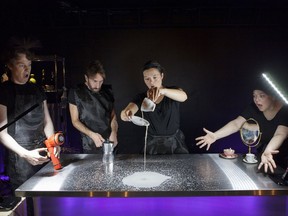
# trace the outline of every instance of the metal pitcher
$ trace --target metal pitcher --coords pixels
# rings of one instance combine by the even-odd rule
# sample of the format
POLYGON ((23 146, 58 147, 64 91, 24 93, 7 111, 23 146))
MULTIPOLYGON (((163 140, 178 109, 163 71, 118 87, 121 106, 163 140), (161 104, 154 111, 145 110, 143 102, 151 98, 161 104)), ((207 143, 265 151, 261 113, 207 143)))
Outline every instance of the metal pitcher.
POLYGON ((113 150, 114 146, 113 142, 111 142, 108 140, 103 142, 103 156, 102 161, 104 164, 108 164, 113 163, 114 159, 114 157, 113 150))
POLYGON ((109 141, 110 140, 107 140, 103 142, 103 154, 109 154, 113 153, 114 145, 114 143, 109 141))

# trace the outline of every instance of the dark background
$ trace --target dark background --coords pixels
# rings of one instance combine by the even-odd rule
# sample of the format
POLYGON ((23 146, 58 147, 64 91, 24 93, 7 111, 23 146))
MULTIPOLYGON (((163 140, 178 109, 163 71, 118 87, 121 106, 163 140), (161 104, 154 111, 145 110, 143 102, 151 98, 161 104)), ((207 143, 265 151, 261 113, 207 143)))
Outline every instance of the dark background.
MULTIPOLYGON (((66 84, 68 88, 84 80, 83 72, 90 59, 98 59, 103 63, 107 73, 106 83, 112 84, 116 101, 115 106, 118 117, 119 127, 119 152, 128 153, 137 152, 144 140, 145 129, 126 122, 122 122, 119 115, 121 111, 135 94, 146 89, 142 77, 141 67, 148 60, 153 59, 159 61, 166 70, 164 85, 176 85, 184 89, 188 95, 188 100, 181 105, 181 127, 185 134, 191 152, 203 152, 195 146, 195 137, 202 135, 202 127, 214 131, 238 116, 248 103, 252 102, 253 79, 262 72, 270 72, 285 88, 287 78, 288 36, 288 4, 284 1, 236 1, 192 1, 177 0, 155 1, 108 0, 104 1, 71 0, 61 1, 30 1, 10 0, 0 2, 1 48, 5 45, 10 37, 28 37, 41 41, 42 48, 38 51, 39 55, 57 55, 65 58, 66 66, 66 84)), ((212 148, 210 152, 218 152, 225 148, 233 147, 238 152, 246 152, 247 148, 241 142, 239 133, 218 141, 212 148)), ((68 112, 67 122, 68 126, 66 148, 79 148, 79 134, 71 125, 68 112)))

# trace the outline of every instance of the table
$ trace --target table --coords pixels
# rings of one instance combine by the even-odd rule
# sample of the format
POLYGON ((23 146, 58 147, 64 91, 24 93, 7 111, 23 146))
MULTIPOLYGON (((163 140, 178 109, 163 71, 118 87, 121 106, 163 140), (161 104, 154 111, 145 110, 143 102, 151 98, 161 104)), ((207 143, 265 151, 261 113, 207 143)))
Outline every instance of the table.
MULTIPOLYGON (((42 197, 46 196, 55 197, 167 197, 208 196, 267 195, 288 195, 288 187, 278 185, 274 182, 265 174, 257 170, 257 164, 247 164, 243 162, 241 155, 234 159, 225 159, 216 154, 194 154, 172 155, 148 155, 144 164, 144 155, 115 155, 114 163, 106 165, 102 163, 102 155, 84 154, 69 154, 61 156, 61 162, 64 168, 59 171, 54 171, 51 163, 48 164, 22 185, 15 192, 17 196, 26 197, 42 197), (144 171, 154 172, 171 177, 156 187, 144 187, 139 188, 123 184, 122 179, 136 172, 142 172, 144 171)), ((276 170, 276 172, 283 172, 283 170, 276 170)))

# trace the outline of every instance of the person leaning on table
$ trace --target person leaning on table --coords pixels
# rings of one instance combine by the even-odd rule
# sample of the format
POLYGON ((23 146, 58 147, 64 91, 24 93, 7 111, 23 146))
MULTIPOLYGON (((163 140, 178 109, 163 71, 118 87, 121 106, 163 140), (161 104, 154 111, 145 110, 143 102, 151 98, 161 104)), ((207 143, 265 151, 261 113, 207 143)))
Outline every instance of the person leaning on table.
POLYGON ((258 167, 260 170, 264 165, 264 171, 268 173, 268 168, 272 173, 277 166, 276 164, 283 168, 287 168, 288 150, 288 144, 287 140, 288 132, 288 109, 278 97, 274 94, 274 90, 270 88, 263 78, 257 77, 254 82, 253 95, 253 102, 235 119, 229 122, 225 126, 214 132, 212 132, 203 127, 203 129, 206 134, 196 138, 196 145, 202 148, 206 146, 206 150, 209 150, 210 146, 217 140, 230 135, 240 130, 241 126, 247 119, 252 118, 258 122, 262 133, 260 142, 257 148, 257 153, 261 155, 261 161, 258 167))

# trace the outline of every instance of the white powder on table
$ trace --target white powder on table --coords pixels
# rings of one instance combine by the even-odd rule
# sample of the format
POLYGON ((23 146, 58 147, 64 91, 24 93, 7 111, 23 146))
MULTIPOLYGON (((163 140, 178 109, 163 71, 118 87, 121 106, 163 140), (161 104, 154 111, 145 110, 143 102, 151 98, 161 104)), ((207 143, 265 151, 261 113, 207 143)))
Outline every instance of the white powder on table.
POLYGON ((147 188, 156 187, 168 179, 172 178, 171 177, 160 174, 161 173, 151 172, 146 171, 144 172, 136 172, 133 174, 124 178, 123 178, 122 182, 126 185, 135 187, 140 188, 146 187, 147 188))

